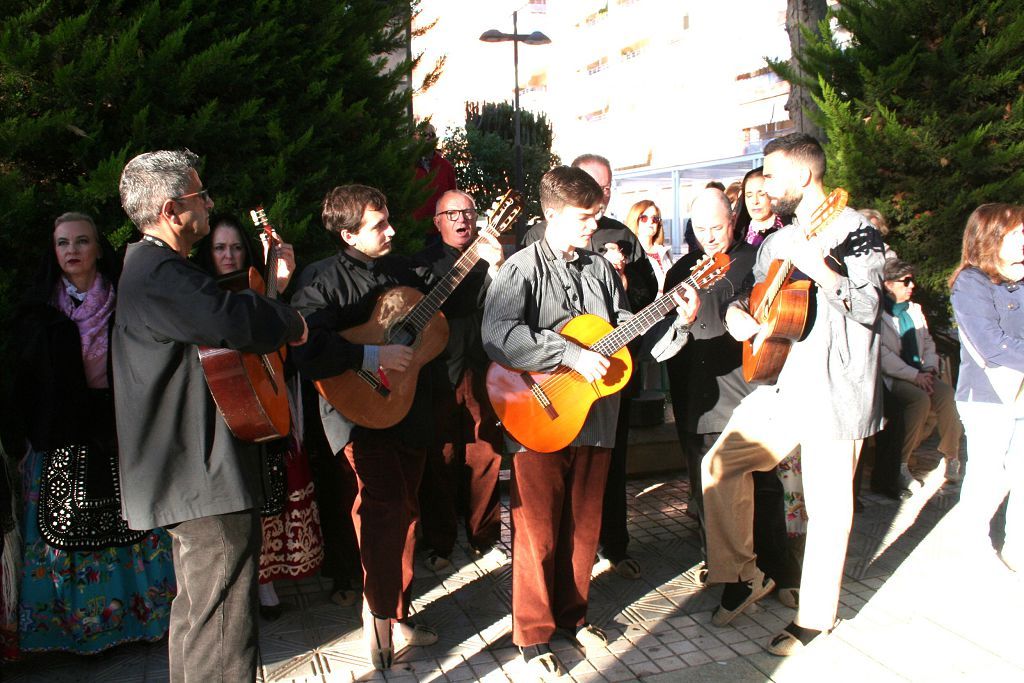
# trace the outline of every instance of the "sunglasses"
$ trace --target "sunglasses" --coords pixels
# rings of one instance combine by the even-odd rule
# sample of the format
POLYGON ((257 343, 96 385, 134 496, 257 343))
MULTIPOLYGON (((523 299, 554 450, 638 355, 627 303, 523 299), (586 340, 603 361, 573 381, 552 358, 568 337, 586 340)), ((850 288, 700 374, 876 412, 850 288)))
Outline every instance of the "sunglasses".
POLYGON ((895 282, 900 283, 905 286, 909 286, 915 282, 913 276, 906 276, 902 278, 894 281, 895 282))
POLYGON ((659 216, 651 216, 644 214, 645 215, 640 215, 638 219, 640 223, 645 224, 649 222, 659 226, 662 222, 662 218, 659 216))

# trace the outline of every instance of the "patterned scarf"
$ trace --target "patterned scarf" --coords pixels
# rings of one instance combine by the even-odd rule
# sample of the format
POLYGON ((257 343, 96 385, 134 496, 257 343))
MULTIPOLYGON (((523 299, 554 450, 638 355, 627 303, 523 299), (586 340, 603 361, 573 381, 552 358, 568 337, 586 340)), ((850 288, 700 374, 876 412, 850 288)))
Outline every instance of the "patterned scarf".
POLYGON ((107 374, 107 358, 109 341, 108 328, 109 321, 114 309, 115 297, 114 289, 98 272, 91 287, 87 292, 81 293, 64 277, 57 283, 55 294, 55 307, 77 324, 81 338, 82 356, 85 369, 87 384, 90 388, 109 388, 109 381, 107 374))

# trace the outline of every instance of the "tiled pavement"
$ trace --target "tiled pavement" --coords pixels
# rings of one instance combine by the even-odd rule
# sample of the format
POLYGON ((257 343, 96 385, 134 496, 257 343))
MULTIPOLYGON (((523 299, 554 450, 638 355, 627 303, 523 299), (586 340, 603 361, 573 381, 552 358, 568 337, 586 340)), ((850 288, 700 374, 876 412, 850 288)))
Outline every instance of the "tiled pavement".
MULTIPOLYGON (((844 620, 831 638, 820 639, 801 655, 781 660, 763 651, 768 638, 792 619, 794 613, 770 597, 723 629, 709 624, 719 590, 702 588, 692 573, 700 553, 693 521, 685 515, 687 488, 684 474, 634 479, 629 486, 632 553, 644 567, 643 579, 630 582, 597 565, 591 595, 591 621, 604 627, 611 640, 609 651, 586 658, 566 640, 552 644, 576 681, 809 681, 887 681, 1024 680, 1024 649, 1020 641, 1020 617, 1024 603, 1024 582, 997 563, 959 560, 944 541, 941 519, 956 501, 956 490, 942 488, 936 453, 926 446, 919 453, 919 471, 928 473, 923 490, 902 504, 869 493, 861 497, 867 508, 855 516, 839 613, 844 620)), ((328 583, 318 579, 277 586, 289 609, 277 622, 261 624, 262 681, 526 681, 510 637, 510 565, 484 560, 473 563, 461 550, 456 552, 454 573, 433 574, 418 564, 414 589, 417 617, 437 628, 442 637, 437 646, 405 650, 388 673, 373 672, 362 654, 358 609, 338 607, 327 600, 328 583)), ((165 641, 150 645, 129 645, 90 659, 62 655, 31 658, 2 672, 8 681, 158 681, 167 679, 165 641)), ((507 515, 503 543, 508 541, 507 515)))

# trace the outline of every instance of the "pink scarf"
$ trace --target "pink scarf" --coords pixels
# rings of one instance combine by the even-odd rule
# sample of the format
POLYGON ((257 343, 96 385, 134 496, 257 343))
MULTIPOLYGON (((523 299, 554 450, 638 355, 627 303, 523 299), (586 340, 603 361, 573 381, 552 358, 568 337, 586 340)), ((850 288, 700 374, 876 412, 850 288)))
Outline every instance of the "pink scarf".
POLYGON ((78 304, 69 292, 74 286, 63 277, 57 284, 55 295, 56 307, 77 325, 80 332, 83 362, 88 388, 109 388, 109 381, 107 374, 107 358, 109 342, 108 327, 109 321, 114 309, 115 295, 113 287, 105 280, 101 274, 97 273, 92 285, 78 304))

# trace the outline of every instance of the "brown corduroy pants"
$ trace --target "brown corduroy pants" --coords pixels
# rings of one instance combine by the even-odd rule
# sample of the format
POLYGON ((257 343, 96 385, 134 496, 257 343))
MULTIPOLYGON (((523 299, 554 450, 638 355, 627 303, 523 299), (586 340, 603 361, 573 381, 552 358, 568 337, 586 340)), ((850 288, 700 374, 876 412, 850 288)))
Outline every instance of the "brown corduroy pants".
POLYGON ((591 575, 601 524, 602 501, 610 459, 610 448, 572 447, 550 454, 527 451, 517 453, 513 460, 510 502, 513 531, 512 563, 513 567, 512 592, 513 642, 522 647, 549 642, 557 627, 573 630, 585 624, 591 575))
POLYGON ((418 492, 427 450, 410 448, 378 435, 361 435, 358 439, 349 443, 343 451, 356 475, 357 491, 352 514, 364 575, 364 595, 371 612, 380 617, 403 619, 408 617, 415 545, 415 525, 419 515, 418 492))

